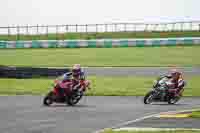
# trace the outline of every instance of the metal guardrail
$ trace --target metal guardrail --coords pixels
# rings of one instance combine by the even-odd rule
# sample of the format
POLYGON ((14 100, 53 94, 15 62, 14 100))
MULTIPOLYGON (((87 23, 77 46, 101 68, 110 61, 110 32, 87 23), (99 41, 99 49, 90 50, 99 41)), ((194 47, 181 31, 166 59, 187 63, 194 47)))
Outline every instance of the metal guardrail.
POLYGON ((57 34, 72 33, 90 33, 109 32, 155 32, 184 31, 200 31, 200 21, 190 21, 186 22, 182 22, 162 23, 118 23, 102 24, 98 24, 72 25, 37 25, 33 26, 29 25, 23 26, 14 26, 0 27, 0 35, 10 36, 12 35, 16 35, 17 37, 21 35, 45 35, 54 34, 59 35, 57 34))

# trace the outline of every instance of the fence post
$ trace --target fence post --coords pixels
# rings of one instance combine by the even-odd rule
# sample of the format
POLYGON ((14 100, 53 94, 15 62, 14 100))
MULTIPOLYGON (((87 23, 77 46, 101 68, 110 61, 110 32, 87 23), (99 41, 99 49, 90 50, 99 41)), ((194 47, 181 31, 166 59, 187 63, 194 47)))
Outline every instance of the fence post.
POLYGON ((26 29, 26 34, 29 35, 29 33, 28 28, 29 28, 27 24, 26 29))
POLYGON ((46 27, 46 35, 48 41, 48 24, 46 27))
POLYGON ((37 23, 36 31, 37 33, 35 34, 39 35, 39 27, 37 23))
POLYGON ((17 40, 21 39, 20 38, 20 34, 19 36, 20 32, 19 26, 17 26, 17 40))
POLYGON ((76 34, 78 31, 78 25, 76 23, 76 34))
POLYGON ((117 24, 114 24, 115 30, 113 31, 117 32, 117 24))
POLYGON ((96 34, 98 31, 98 24, 96 24, 96 34))
POLYGON ((108 32, 108 24, 105 24, 105 32, 108 32))
POLYGON ((28 39, 29 36, 28 25, 26 25, 26 35, 28 39))
POLYGON ((134 32, 136 32, 137 28, 136 24, 133 24, 134 28, 134 32))
POLYGON ((10 27, 8 25, 8 39, 6 40, 10 40, 10 27))
POLYGON ((65 25, 66 33, 68 32, 68 25, 65 25))
POLYGON ((58 40, 58 25, 56 25, 56 40, 58 40))
POLYGON ((88 33, 88 25, 86 23, 86 33, 88 33))

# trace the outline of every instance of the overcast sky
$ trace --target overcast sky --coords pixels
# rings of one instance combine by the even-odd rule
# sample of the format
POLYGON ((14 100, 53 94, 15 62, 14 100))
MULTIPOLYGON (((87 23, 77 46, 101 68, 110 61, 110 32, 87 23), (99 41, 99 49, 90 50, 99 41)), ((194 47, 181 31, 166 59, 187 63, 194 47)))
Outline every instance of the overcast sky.
POLYGON ((0 26, 17 25, 22 25, 49 24, 87 24, 100 23, 123 22, 158 22, 192 20, 200 20, 200 6, 200 0, 1 0, 0 5, 0 26))

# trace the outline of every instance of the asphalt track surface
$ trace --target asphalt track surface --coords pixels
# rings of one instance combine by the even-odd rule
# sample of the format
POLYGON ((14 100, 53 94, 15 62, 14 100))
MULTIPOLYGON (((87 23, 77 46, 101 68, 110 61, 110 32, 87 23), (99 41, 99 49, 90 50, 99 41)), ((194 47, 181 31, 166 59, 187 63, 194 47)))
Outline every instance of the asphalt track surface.
MULTIPOLYGON (((87 75, 105 76, 156 76, 168 73, 170 69, 175 68, 173 67, 90 67, 88 68, 84 68, 84 72, 85 71, 87 75)), ((191 76, 192 75, 200 75, 200 67, 178 67, 175 69, 179 70, 185 75, 191 76)))
POLYGON ((42 104, 42 98, 44 97, 38 96, 0 96, 0 132, 3 133, 91 133, 95 131, 100 129, 114 126, 127 121, 136 119, 144 116, 167 111, 172 111, 185 109, 189 109, 193 107, 200 107, 200 98, 184 98, 176 105, 157 104, 151 105, 144 105, 142 101, 142 97, 85 97, 78 105, 74 107, 70 107, 65 105, 60 104, 56 104, 51 107, 44 107, 42 104))

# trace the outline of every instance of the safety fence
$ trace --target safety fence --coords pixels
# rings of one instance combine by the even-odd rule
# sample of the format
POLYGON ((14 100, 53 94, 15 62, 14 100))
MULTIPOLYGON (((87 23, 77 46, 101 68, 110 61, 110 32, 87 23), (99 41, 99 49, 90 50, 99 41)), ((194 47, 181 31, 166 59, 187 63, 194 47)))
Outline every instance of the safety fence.
POLYGON ((187 38, 168 38, 148 39, 109 39, 89 40, 43 40, 23 41, 0 41, 0 48, 99 48, 119 47, 134 47, 159 46, 172 46, 183 45, 181 46, 188 45, 200 45, 200 37, 195 37, 191 38, 189 37, 187 38))
POLYGON ((2 35, 9 40, 11 40, 8 38, 13 38, 13 36, 16 36, 15 40, 20 40, 21 36, 26 36, 30 39, 32 35, 37 35, 39 36, 44 35, 48 38, 49 35, 54 34, 59 41, 59 36, 60 34, 71 33, 92 33, 113 32, 171 32, 176 31, 180 32, 185 31, 200 31, 200 21, 187 21, 185 22, 178 22, 158 23, 118 23, 98 24, 85 24, 79 25, 75 24, 57 25, 38 25, 12 26, 0 27, 0 35, 2 35))

